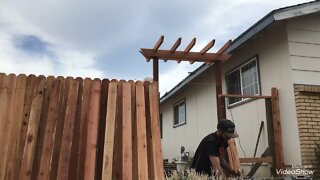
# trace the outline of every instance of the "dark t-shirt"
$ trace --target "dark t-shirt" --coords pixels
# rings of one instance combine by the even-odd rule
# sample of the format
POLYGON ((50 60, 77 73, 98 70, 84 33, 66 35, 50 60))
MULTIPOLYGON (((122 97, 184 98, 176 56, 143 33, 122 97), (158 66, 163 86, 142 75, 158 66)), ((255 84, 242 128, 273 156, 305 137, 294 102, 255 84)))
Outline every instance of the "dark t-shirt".
POLYGON ((212 165, 210 161, 209 156, 214 156, 223 158, 225 155, 226 150, 228 146, 228 143, 226 142, 220 137, 215 133, 210 134, 203 138, 203 139, 200 143, 195 153, 192 164, 191 168, 195 169, 197 173, 204 173, 209 175, 209 176, 213 175, 211 173, 212 165))

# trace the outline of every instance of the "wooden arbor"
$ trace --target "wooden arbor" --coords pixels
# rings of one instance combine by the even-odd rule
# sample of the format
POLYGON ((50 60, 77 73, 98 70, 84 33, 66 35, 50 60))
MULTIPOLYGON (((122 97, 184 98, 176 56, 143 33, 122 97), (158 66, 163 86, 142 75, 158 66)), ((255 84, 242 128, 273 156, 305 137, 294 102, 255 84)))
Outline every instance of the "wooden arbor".
POLYGON ((159 81, 159 60, 164 60, 164 62, 170 60, 175 61, 179 63, 182 61, 188 61, 191 65, 195 62, 204 62, 208 64, 215 63, 216 93, 217 104, 218 120, 226 117, 225 108, 225 104, 224 99, 219 98, 219 94, 222 94, 222 88, 221 67, 221 62, 226 61, 232 56, 224 53, 227 48, 231 45, 232 41, 230 40, 226 43, 215 53, 207 53, 215 44, 215 40, 210 41, 200 52, 190 52, 194 46, 196 42, 196 38, 193 38, 184 51, 177 51, 177 50, 181 43, 181 38, 178 38, 170 50, 161 50, 159 49, 162 44, 164 40, 164 36, 161 36, 152 49, 141 48, 141 52, 148 62, 153 59, 153 81, 159 81))

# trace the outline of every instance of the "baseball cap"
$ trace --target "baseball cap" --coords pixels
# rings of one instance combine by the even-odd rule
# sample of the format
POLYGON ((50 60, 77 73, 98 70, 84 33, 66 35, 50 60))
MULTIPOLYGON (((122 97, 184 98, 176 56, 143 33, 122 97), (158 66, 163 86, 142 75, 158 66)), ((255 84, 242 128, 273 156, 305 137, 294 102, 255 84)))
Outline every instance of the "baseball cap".
POLYGON ((230 138, 237 138, 239 136, 237 132, 235 130, 235 125, 231 120, 227 119, 222 119, 218 122, 217 129, 222 131, 223 132, 230 138))

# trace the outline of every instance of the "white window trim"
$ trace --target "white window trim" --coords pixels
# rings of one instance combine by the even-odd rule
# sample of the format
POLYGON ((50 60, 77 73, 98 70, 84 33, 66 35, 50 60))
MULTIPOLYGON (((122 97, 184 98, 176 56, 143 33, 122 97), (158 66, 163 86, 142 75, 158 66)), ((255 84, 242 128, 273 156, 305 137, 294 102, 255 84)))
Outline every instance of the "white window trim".
MULTIPOLYGON (((260 89, 260 84, 261 86, 259 75, 260 75, 258 65, 258 61, 257 57, 253 57, 253 58, 243 64, 242 64, 236 68, 229 72, 225 74, 225 79, 230 74, 231 74, 236 71, 239 70, 240 74, 240 83, 241 89, 240 87, 241 93, 242 96, 243 94, 243 89, 242 76, 242 68, 250 63, 254 61, 256 61, 256 66, 255 66, 257 74, 258 88, 258 93, 256 94, 251 94, 254 95, 259 95, 261 94, 260 89)), ((240 98, 242 99, 238 101, 233 103, 229 104, 229 100, 228 103, 228 107, 230 107, 235 106, 244 102, 250 99, 251 98, 240 98)), ((227 88, 227 83, 226 86, 227 88)))
POLYGON ((185 98, 181 100, 174 104, 173 108, 174 110, 173 126, 175 128, 186 124, 186 118, 187 120, 186 113, 187 115, 186 111, 187 107, 186 109, 186 99, 185 98), (181 122, 177 124, 175 124, 175 107, 181 103, 182 102, 184 102, 185 113, 185 117, 184 122, 181 122))

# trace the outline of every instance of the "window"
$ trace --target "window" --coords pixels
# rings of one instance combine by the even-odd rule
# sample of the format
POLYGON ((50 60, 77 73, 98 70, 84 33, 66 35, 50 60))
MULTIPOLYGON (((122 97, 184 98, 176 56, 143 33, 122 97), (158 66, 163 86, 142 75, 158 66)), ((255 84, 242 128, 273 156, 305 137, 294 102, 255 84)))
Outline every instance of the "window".
POLYGON ((182 100, 176 104, 174 106, 174 127, 176 127, 182 125, 186 123, 186 105, 185 100, 186 99, 182 100))
MULTIPOLYGON (((228 94, 232 94, 251 95, 256 95, 260 94, 260 87, 258 70, 257 65, 257 60, 255 57, 254 59, 230 72, 226 74, 225 79, 226 77, 226 82, 227 90, 228 94)), ((228 104, 231 105, 241 101, 245 99, 243 98, 228 98, 229 101, 228 104)))

